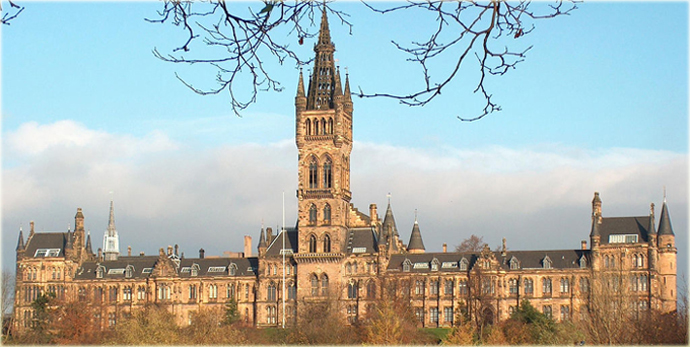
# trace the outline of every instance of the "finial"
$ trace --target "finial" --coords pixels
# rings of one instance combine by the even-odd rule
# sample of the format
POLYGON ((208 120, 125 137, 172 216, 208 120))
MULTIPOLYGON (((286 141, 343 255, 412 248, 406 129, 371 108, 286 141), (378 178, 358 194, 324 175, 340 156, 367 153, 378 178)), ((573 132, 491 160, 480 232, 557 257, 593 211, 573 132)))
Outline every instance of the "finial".
POLYGON ((417 218, 417 214, 418 212, 416 208, 414 211, 415 215, 415 219, 414 223, 417 224, 418 224, 417 218))
POLYGON ((663 202, 666 203, 666 188, 664 184, 663 189, 663 202))
POLYGON ((391 195, 390 191, 387 195, 388 205, 390 205, 391 201, 391 195))
POLYGON ((347 65, 344 69, 346 73, 346 75, 349 74, 348 68, 347 65))

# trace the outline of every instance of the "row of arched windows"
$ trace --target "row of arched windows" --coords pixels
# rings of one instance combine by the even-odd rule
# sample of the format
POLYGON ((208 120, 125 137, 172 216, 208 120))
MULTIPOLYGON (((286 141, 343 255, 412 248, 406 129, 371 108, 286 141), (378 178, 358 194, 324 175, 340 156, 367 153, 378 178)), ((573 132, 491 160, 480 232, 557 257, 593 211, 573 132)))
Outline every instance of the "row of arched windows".
POLYGON ((319 182, 319 162, 315 156, 311 156, 309 163, 308 184, 309 189, 315 189, 320 188, 327 189, 332 188, 333 178, 332 176, 333 166, 331 158, 327 156, 324 163, 323 168, 322 180, 323 181, 319 182))
POLYGON ((634 254, 632 257, 632 267, 641 268, 642 268, 645 266, 645 262, 644 257, 642 254, 634 254))
MULTIPOLYGON (((330 237, 327 233, 323 238, 322 243, 322 251, 323 253, 327 253, 331 252, 331 239, 330 237)), ((309 236, 309 241, 308 246, 309 244, 308 252, 311 253, 316 253, 317 251, 317 240, 316 236, 312 234, 312 235, 309 236)))
MULTIPOLYGON (((309 214, 309 224, 314 226, 317 222, 318 217, 318 213, 317 208, 315 204, 310 205, 309 214)), ((331 220, 331 206, 327 202, 323 209, 323 224, 330 224, 331 220)))
POLYGON ((333 118, 329 117, 328 119, 322 118, 319 120, 318 118, 310 119, 305 120, 305 135, 328 135, 333 134, 333 118))
POLYGON ((310 278, 311 282, 311 296, 327 296, 328 294, 329 281, 328 277, 324 272, 319 278, 316 274, 312 274, 310 278))

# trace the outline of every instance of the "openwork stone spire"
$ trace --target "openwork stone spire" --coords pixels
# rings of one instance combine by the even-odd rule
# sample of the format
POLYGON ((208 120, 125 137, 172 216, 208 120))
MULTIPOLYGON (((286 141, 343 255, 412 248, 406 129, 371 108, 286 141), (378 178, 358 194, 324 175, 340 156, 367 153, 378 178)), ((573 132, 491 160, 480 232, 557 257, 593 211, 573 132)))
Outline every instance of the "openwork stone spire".
POLYGON ((327 16, 324 8, 322 18, 318 41, 314 48, 315 56, 314 68, 310 77, 310 81, 309 90, 307 98, 307 110, 330 109, 334 109, 334 92, 336 88, 336 74, 334 60, 334 55, 335 47, 331 40, 327 16))
POLYGON ((117 260, 119 253, 119 238, 115 227, 114 216, 114 211, 113 202, 111 199, 110 206, 110 211, 108 227, 104 235, 103 247, 105 260, 117 260))

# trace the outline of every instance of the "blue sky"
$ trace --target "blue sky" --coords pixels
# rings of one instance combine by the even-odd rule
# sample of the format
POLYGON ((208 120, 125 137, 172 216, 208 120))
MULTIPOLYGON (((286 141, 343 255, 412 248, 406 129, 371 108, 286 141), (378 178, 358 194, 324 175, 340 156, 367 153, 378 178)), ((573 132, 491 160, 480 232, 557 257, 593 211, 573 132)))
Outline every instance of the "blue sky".
MULTIPOLYGON (((421 109, 404 106, 391 99, 354 99, 353 202, 362 210, 373 202, 384 208, 389 191, 403 239, 408 237, 417 207, 425 244, 430 251, 439 251, 443 242, 453 246, 474 232, 494 246, 505 236, 513 249, 578 248, 580 239, 588 239, 592 192, 601 191, 605 216, 646 215, 651 201, 661 206, 663 186, 667 186, 669 206, 683 264, 687 263, 688 43, 688 3, 611 3, 581 3, 573 15, 537 22, 534 32, 515 41, 518 48, 533 45, 524 62, 504 76, 490 79, 486 84, 503 110, 475 123, 458 122, 456 116, 471 117, 480 113, 481 99, 472 92, 476 84, 476 70, 470 63, 440 97, 421 109)), ((258 101, 237 118, 231 110, 227 94, 197 96, 174 78, 176 72, 203 87, 213 87, 213 70, 175 65, 158 60, 150 53, 155 46, 164 53, 184 42, 185 34, 180 28, 143 21, 155 17, 161 2, 92 3, 88 2, 27 2, 25 12, 10 26, 2 27, 3 267, 11 263, 18 228, 35 219, 38 230, 66 230, 78 206, 83 208, 97 247, 107 225, 109 192, 113 191, 121 246, 152 253, 172 242, 193 255, 202 246, 211 254, 241 250, 242 234, 257 238, 262 218, 268 226, 280 224, 280 196, 285 190, 288 224, 295 217, 296 151, 294 144, 294 99, 298 70, 292 64, 270 66, 286 91, 259 94, 258 101)), ((334 6, 351 14, 352 34, 331 17, 331 32, 340 66, 349 70, 352 88, 371 92, 410 92, 414 82, 420 83, 419 68, 409 62, 389 41, 424 40, 435 20, 412 13, 382 16, 372 13, 356 2, 338 2, 334 6)), ((286 39, 301 54, 309 58, 313 41, 300 46, 292 36, 286 39)))

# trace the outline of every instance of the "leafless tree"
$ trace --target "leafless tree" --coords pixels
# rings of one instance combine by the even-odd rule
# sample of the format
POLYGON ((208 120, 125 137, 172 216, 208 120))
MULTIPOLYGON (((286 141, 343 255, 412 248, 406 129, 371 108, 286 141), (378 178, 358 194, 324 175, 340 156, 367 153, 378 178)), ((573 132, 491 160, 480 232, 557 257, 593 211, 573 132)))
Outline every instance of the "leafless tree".
POLYGON ((18 17, 18 16, 25 8, 16 4, 12 1, 8 0, 7 3, 9 6, 9 10, 6 5, 3 8, 3 2, 0 2, 0 11, 2 14, 2 18, 0 18, 0 23, 6 25, 10 25, 12 20, 18 17))
POLYGON ((2 283, 1 287, 2 293, 2 303, 1 311, 3 316, 10 313, 13 306, 14 300, 15 281, 15 277, 13 273, 7 270, 2 270, 2 283))
MULTIPOLYGON (((201 3, 179 0, 166 0, 158 18, 148 21, 160 23, 171 23, 184 29, 188 33, 183 43, 169 54, 163 54, 154 48, 154 55, 162 60, 175 63, 211 65, 217 72, 216 77, 217 87, 208 89, 199 88, 176 74, 177 78, 194 92, 204 95, 229 91, 233 111, 237 114, 256 101, 258 91, 280 91, 284 88, 272 76, 265 61, 273 59, 282 64, 289 60, 300 66, 308 64, 312 59, 298 56, 288 42, 303 44, 304 40, 317 35, 309 30, 322 7, 351 29, 347 14, 334 9, 327 3, 305 1, 289 2, 263 0, 259 5, 229 4, 222 0, 211 0, 201 3), (208 55, 201 53, 202 58, 183 56, 194 49, 196 54, 201 48, 193 44, 199 40, 214 51, 208 55), (286 42, 278 38, 277 32, 288 33, 286 42)), ((441 90, 457 77, 462 65, 474 54, 478 62, 480 75, 475 92, 480 92, 487 103, 479 116, 469 118, 457 117, 464 121, 474 121, 501 109, 485 86, 486 78, 492 75, 503 75, 523 60, 531 46, 521 49, 513 48, 515 41, 533 31, 535 21, 569 14, 576 9, 575 2, 558 0, 553 4, 535 3, 521 1, 513 3, 495 0, 485 4, 472 1, 425 1, 411 0, 403 5, 365 4, 369 9, 381 14, 392 15, 397 12, 418 10, 421 16, 429 16, 438 22, 431 33, 425 33, 428 40, 421 42, 412 41, 409 46, 393 42, 398 49, 411 56, 408 60, 421 65, 424 83, 420 86, 412 86, 414 91, 406 94, 382 93, 365 93, 360 89, 357 95, 361 97, 381 97, 397 99, 403 104, 411 106, 423 106, 441 94, 441 90), (441 56, 451 56, 451 67, 437 62, 441 56), (432 78, 432 70, 441 71, 440 78, 432 78)))
POLYGON ((473 234, 470 237, 462 241, 462 243, 456 246, 456 252, 481 252, 487 244, 483 241, 483 237, 479 237, 473 234))

